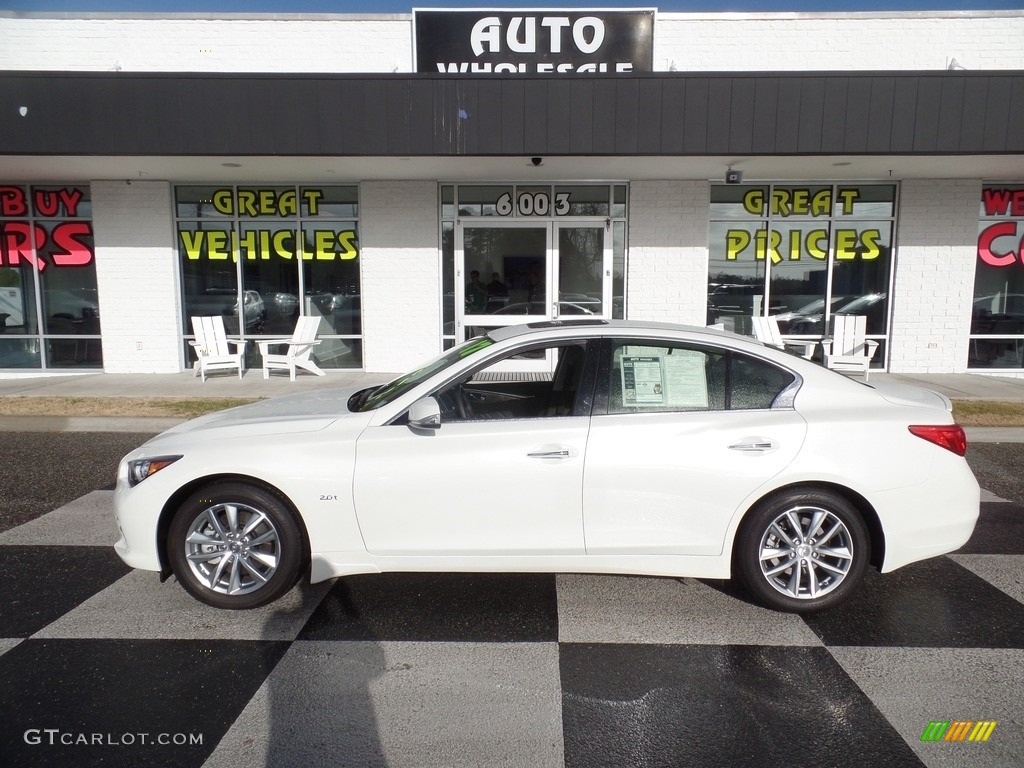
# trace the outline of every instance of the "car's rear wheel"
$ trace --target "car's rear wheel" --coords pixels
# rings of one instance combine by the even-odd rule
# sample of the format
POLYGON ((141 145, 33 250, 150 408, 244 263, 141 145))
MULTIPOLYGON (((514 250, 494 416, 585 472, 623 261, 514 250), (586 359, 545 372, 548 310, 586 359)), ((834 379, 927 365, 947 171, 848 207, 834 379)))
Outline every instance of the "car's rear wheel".
POLYGON ((845 600, 857 587, 861 581, 870 558, 870 538, 860 513, 844 498, 823 490, 802 489, 788 492, 770 499, 753 509, 739 532, 735 551, 734 568, 747 589, 761 604, 781 611, 807 613, 829 608, 845 600))
POLYGON ((292 512, 280 498, 263 488, 239 482, 212 483, 191 495, 179 508, 171 523, 168 534, 168 556, 172 569, 181 585, 198 600, 217 608, 248 609, 264 605, 280 597, 292 588, 301 574, 306 558, 303 535, 292 512))

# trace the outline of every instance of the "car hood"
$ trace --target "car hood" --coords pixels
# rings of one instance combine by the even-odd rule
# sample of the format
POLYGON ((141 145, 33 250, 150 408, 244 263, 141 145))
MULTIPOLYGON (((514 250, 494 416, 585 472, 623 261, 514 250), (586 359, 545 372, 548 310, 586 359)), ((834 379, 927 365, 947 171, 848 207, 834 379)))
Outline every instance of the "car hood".
POLYGON ((321 430, 339 419, 356 417, 365 418, 365 414, 352 414, 347 407, 347 399, 361 387, 346 387, 323 389, 260 401, 206 415, 180 424, 163 433, 155 440, 206 431, 209 437, 231 437, 243 435, 259 435, 309 432, 321 430))
POLYGON ((948 412, 952 412, 952 404, 948 397, 940 393, 919 387, 888 382, 872 383, 871 385, 883 398, 892 403, 899 405, 921 407, 933 407, 940 408, 948 412))

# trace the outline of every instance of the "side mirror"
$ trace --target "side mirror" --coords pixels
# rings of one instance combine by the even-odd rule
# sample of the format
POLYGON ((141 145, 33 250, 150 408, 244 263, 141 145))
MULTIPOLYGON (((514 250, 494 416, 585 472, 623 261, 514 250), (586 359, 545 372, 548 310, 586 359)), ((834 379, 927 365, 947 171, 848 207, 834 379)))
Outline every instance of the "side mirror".
POLYGON ((436 399, 432 397, 425 397, 413 403, 408 412, 408 425, 414 429, 435 430, 441 428, 441 420, 440 407, 436 399))

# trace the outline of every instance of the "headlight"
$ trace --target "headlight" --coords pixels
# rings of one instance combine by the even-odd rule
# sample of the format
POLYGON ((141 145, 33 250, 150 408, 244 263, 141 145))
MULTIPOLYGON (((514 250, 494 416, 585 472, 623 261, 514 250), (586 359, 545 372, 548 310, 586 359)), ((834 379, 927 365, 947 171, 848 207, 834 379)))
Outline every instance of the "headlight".
POLYGON ((129 485, 133 487, 137 485, 147 478, 181 458, 180 455, 131 460, 128 464, 128 479, 129 485))

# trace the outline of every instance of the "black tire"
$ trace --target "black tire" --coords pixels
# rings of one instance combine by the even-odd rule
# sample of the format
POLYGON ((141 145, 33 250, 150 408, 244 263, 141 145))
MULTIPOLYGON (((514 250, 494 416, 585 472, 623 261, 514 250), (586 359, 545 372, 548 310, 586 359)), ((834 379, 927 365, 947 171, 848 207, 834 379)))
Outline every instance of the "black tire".
POLYGON ((278 496, 262 488, 241 482, 220 482, 201 488, 181 504, 170 525, 167 544, 168 560, 180 584, 199 601, 215 607, 230 609, 250 609, 270 603, 288 592, 301 577, 307 557, 304 537, 292 511, 278 496))
POLYGON ((830 608, 844 601, 860 584, 870 558, 870 537, 860 513, 845 499, 828 491, 804 488, 783 493, 757 505, 742 523, 734 550, 733 570, 749 592, 760 604, 776 610, 797 613, 810 613, 830 608))

